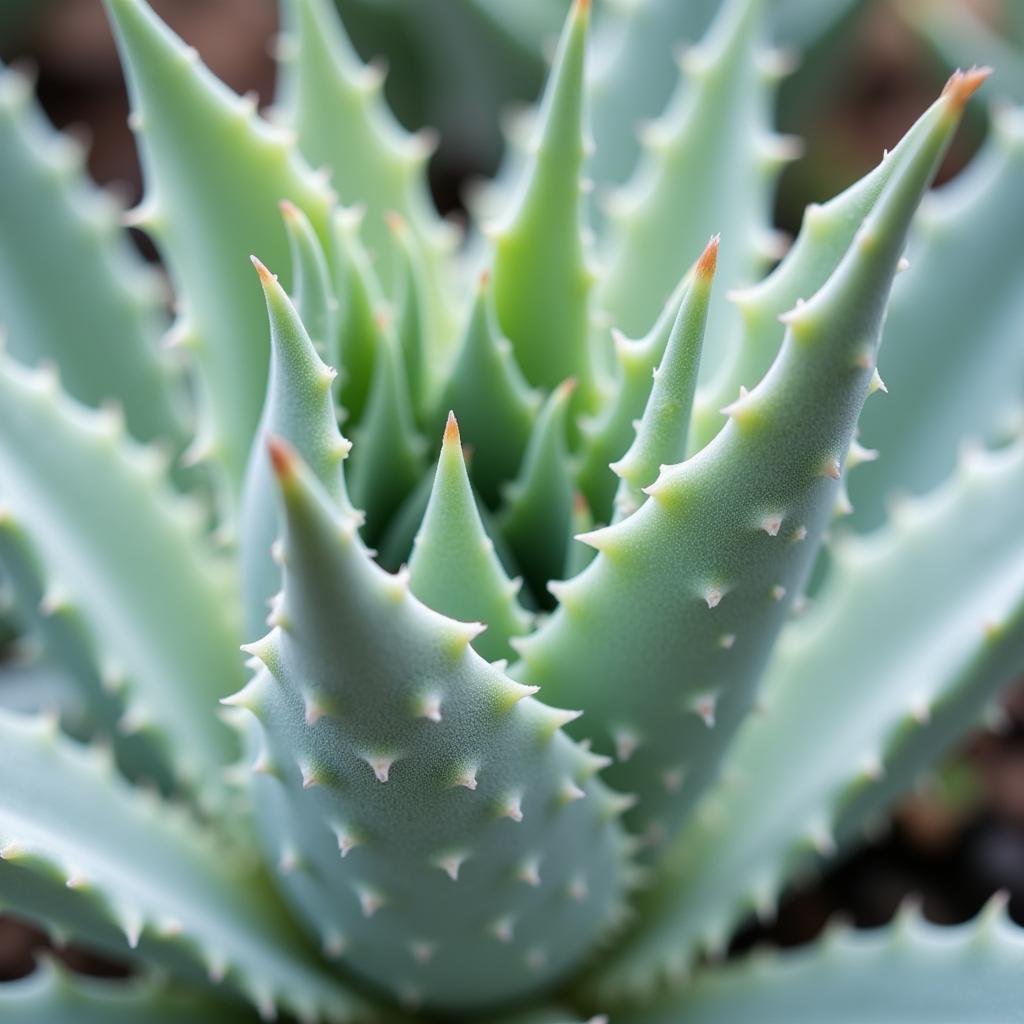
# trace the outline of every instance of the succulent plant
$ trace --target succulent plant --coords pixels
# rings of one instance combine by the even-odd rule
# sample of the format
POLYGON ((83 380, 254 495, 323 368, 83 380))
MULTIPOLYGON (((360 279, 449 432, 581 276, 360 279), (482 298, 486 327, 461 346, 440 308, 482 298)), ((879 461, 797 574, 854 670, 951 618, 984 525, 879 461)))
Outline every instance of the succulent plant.
MULTIPOLYGON (((958 73, 873 172, 827 203, 808 207, 798 239, 784 256, 768 215, 774 175, 798 148, 770 128, 771 95, 785 64, 766 49, 760 0, 727 0, 701 43, 681 55, 676 97, 644 132, 637 172, 621 190, 587 147, 589 0, 573 3, 515 185, 478 198, 495 216, 466 242, 433 211, 424 179, 430 141, 401 132, 380 102, 381 75, 357 61, 327 0, 284 0, 278 105, 270 118, 220 84, 140 0, 105 0, 126 70, 148 193, 127 218, 82 178, 82 152, 45 126, 19 73, 0 75, 0 314, 9 336, 0 364, 0 564, 21 652, 0 669, 0 898, 7 911, 135 966, 133 982, 83 980, 54 965, 0 989, 4 1018, 42 1022, 438 1019, 544 1022, 613 1018, 617 1024, 1010 1019, 1024 938, 996 900, 976 923, 942 930, 905 912, 882 933, 829 938, 811 950, 721 967, 713 959, 751 908, 768 915, 788 880, 845 849, 981 717, 1024 662, 1020 300, 1024 123, 1004 110, 975 166, 920 204, 984 69, 958 73), (122 219, 156 241, 176 297, 168 329, 161 278, 139 262, 121 232, 122 219), (591 238, 584 180, 593 171, 602 214, 591 238), (896 487, 917 495, 885 510, 896 487)), ((647 57, 637 48, 620 82, 641 87, 647 57)))

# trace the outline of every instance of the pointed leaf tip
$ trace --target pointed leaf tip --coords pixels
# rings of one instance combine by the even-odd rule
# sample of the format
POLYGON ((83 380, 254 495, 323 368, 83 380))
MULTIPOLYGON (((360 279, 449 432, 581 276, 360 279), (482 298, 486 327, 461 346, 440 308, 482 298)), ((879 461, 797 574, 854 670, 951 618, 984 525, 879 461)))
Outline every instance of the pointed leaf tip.
POLYGON ((264 265, 260 259, 254 255, 250 255, 250 259, 260 278, 261 282, 264 286, 268 286, 277 281, 276 275, 270 272, 268 268, 264 265))
POLYGON ((444 444, 460 444, 460 435, 458 423, 454 413, 451 409, 448 415, 443 437, 444 444))
POLYGON ((696 264, 695 272, 697 277, 707 280, 713 279, 717 264, 717 257, 720 240, 720 234, 716 233, 710 239, 704 251, 696 264))
POLYGON ((950 76, 942 91, 941 96, 949 96, 954 110, 958 113, 962 110, 971 96, 992 73, 993 69, 987 66, 979 67, 975 66, 965 71, 958 69, 950 76))
POLYGON ((293 222, 299 219, 300 213, 297 207, 290 200, 282 199, 279 203, 279 209, 282 215, 285 219, 293 222))
POLYGON ((278 479, 283 481, 294 475, 297 461, 297 457, 292 447, 281 438, 272 435, 267 437, 266 443, 268 452, 274 472, 278 479))

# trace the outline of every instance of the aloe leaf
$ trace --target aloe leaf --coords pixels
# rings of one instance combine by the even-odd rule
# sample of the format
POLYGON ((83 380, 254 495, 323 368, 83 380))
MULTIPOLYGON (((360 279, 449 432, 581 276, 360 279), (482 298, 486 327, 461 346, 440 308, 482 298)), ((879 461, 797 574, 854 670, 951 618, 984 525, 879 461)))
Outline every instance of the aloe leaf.
POLYGON ((171 760, 180 779, 208 789, 219 785, 219 769, 234 756, 234 738, 212 713, 218 699, 237 685, 241 667, 232 649, 238 628, 231 610, 232 581, 224 565, 209 550, 202 511, 170 490, 163 459, 128 439, 118 418, 82 407, 62 394, 52 374, 28 371, 6 358, 0 360, 0 486, 13 518, 26 533, 44 570, 50 605, 73 604, 88 627, 97 662, 125 682, 126 715, 120 728, 151 732, 171 760))
POLYGON ((332 215, 329 247, 338 304, 338 336, 325 354, 328 362, 339 370, 340 385, 337 389, 349 429, 361 421, 368 400, 377 360, 377 354, 385 328, 385 302, 380 283, 360 237, 363 215, 359 210, 341 208, 332 215))
POLYGON ((184 813, 130 788, 100 755, 61 737, 43 723, 0 711, 0 733, 4 751, 0 775, 0 901, 20 915, 46 919, 80 940, 107 951, 169 968, 177 975, 201 979, 208 974, 249 998, 265 1017, 278 1005, 305 1017, 347 1020, 356 1016, 361 1003, 326 973, 293 932, 261 875, 248 865, 240 850, 225 858, 223 841, 203 832, 184 813))
POLYGON ((1024 233, 1024 195, 1019 185, 1024 171, 1024 111, 1007 109, 996 116, 988 145, 964 173, 931 196, 918 215, 907 249, 908 267, 895 284, 885 330, 886 346, 878 367, 890 394, 866 410, 861 431, 864 443, 879 452, 878 460, 851 477, 852 525, 859 530, 870 529, 883 520, 885 502, 899 494, 921 494, 944 479, 953 467, 959 445, 970 439, 1000 443, 1020 428, 1024 391, 1024 355, 1019 326, 1024 316, 1024 265, 1008 256, 1024 233))
POLYGON ((653 372, 653 385, 642 416, 637 423, 633 440, 623 457, 609 466, 620 480, 614 503, 616 521, 631 514, 647 499, 644 489, 655 482, 663 465, 677 463, 685 458, 687 440, 720 238, 716 235, 712 238, 695 266, 691 283, 682 301, 666 347, 664 357, 653 372))
POLYGON ((130 981, 99 979, 74 974, 55 961, 48 959, 39 964, 34 972, 26 978, 0 984, 0 1015, 23 1024, 138 1024, 141 1020, 149 1024, 253 1024, 260 1016, 243 1005, 235 1005, 219 996, 176 988, 148 979, 130 981))
POLYGON ((642 415, 652 387, 654 371, 663 357, 683 299, 690 284, 691 275, 689 270, 678 284, 649 332, 640 339, 631 339, 618 331, 613 332, 615 369, 613 385, 601 410, 593 416, 583 418, 580 424, 581 446, 576 478, 599 522, 610 522, 618 481, 609 466, 626 451, 635 433, 635 423, 642 415))
POLYGON ((516 600, 522 581, 509 579, 484 528, 467 473, 456 418, 450 413, 431 494, 409 563, 409 583, 412 593, 427 606, 453 619, 483 623, 487 629, 473 641, 474 648, 489 661, 514 656, 508 639, 528 633, 530 618, 516 600))
POLYGON ((358 538, 356 518, 338 511, 291 449, 274 440, 270 447, 285 510, 284 587, 277 627, 247 649, 262 666, 247 687, 228 701, 255 714, 263 747, 254 764, 255 802, 269 855, 278 865, 282 888, 327 949, 352 969, 411 1005, 467 1007, 540 990, 577 964, 617 917, 626 879, 625 842, 616 820, 622 804, 592 776, 603 762, 573 743, 559 729, 573 715, 531 700, 532 688, 515 683, 470 648, 480 626, 441 617, 411 596, 405 576, 390 576, 374 564, 358 538))
POLYGON ((395 330, 403 353, 410 403, 416 424, 422 426, 427 417, 432 402, 436 399, 438 351, 435 343, 437 339, 431 328, 425 299, 426 287, 422 265, 418 261, 418 254, 413 245, 413 237, 406 222, 397 214, 392 213, 387 219, 398 255, 395 330))
POLYGON ((228 502, 238 494, 265 393, 269 350, 260 293, 247 262, 250 253, 259 253, 271 266, 289 267, 288 242, 276 205, 288 199, 306 213, 321 239, 326 240, 330 191, 297 156, 288 136, 257 116, 254 101, 236 96, 199 63, 196 53, 175 36, 141 0, 105 0, 126 71, 148 192, 134 220, 152 234, 169 268, 180 302, 177 338, 193 353, 201 385, 203 423, 193 457, 211 459, 226 472, 228 502))
MULTIPOLYGON (((60 714, 62 725, 75 727, 112 744, 119 768, 130 778, 158 784, 166 793, 173 785, 166 756, 145 732, 126 733, 121 727, 126 709, 119 693, 127 682, 114 664, 99 665, 86 618, 54 579, 46 589, 46 571, 26 533, 11 513, 0 508, 0 561, 4 568, 4 579, 11 592, 23 643, 37 644, 52 666, 63 673, 63 683, 72 693, 52 705, 47 704, 45 686, 37 691, 35 707, 60 714), (64 714, 78 704, 78 713, 64 714)), ((3 696, 4 707, 13 708, 9 692, 3 696)))
POLYGON ((349 472, 349 481, 352 500, 365 514, 366 523, 364 535, 371 544, 382 536, 387 524, 420 480, 424 469, 425 442, 417 432, 408 398, 408 382, 403 351, 393 330, 388 328, 379 338, 372 383, 363 418, 353 432, 354 451, 349 472))
POLYGON ((288 237, 292 271, 294 303, 316 351, 322 357, 336 353, 338 303, 333 290, 333 283, 323 245, 305 214, 287 199, 279 205, 288 237))
POLYGON ((617 750, 618 761, 607 773, 614 786, 639 797, 630 822, 654 846, 673 834, 716 774, 722 755, 755 699, 758 679, 795 595, 801 591, 837 496, 842 464, 872 380, 884 308, 911 217, 956 126, 964 103, 984 74, 956 77, 942 100, 942 116, 932 126, 927 139, 890 184, 837 269, 817 294, 787 315, 787 337, 771 370, 756 388, 731 406, 729 425, 697 456, 664 470, 647 492, 650 499, 631 517, 588 536, 599 555, 581 575, 559 588, 559 607, 534 635, 517 642, 523 661, 516 674, 544 687, 554 701, 588 708, 588 732, 600 752, 617 750))
POLYGON ((570 401, 575 389, 575 381, 565 382, 550 394, 537 419, 517 476, 505 489, 505 502, 497 521, 512 554, 535 595, 542 595, 546 584, 565 575, 571 535, 574 495, 571 481, 565 472, 568 459, 568 422, 570 401))
POLYGON ((623 0, 606 4, 595 30, 594 53, 588 84, 595 148, 586 168, 598 187, 622 184, 632 175, 640 150, 637 127, 662 114, 678 81, 678 66, 673 56, 681 47, 702 37, 719 5, 719 0, 697 0, 681 4, 666 0, 623 0))
POLYGON ((709 372, 726 356, 736 327, 736 311, 725 302, 725 291, 757 281, 778 245, 768 230, 771 184, 783 161, 795 154, 791 140, 772 134, 769 127, 770 77, 759 60, 763 23, 761 0, 730 0, 722 9, 704 41, 684 54, 681 64, 683 79, 671 105, 644 133, 645 156, 628 184, 607 198, 609 224, 602 256, 605 271, 595 300, 616 326, 632 336, 646 330, 656 317, 686 266, 711 234, 720 232, 725 242, 719 257, 720 298, 713 299, 709 316, 714 344, 709 345, 709 372))
POLYGON ((801 866, 850 842, 981 718, 992 698, 1024 668, 1024 541, 1013 526, 1024 503, 1024 442, 999 453, 970 455, 954 478, 878 533, 834 544, 830 575, 808 611, 784 632, 768 669, 762 697, 763 714, 748 720, 731 751, 730 768, 665 859, 663 875, 645 903, 644 922, 618 959, 595 980, 603 996, 627 988, 650 991, 656 981, 689 964, 701 948, 719 949, 749 908, 770 915, 780 889, 801 866), (899 629, 878 629, 885 622, 899 623, 899 629))
POLYGON ((59 666, 41 657, 26 658, 16 656, 7 658, 0 669, 0 707, 22 714, 53 715, 58 717, 62 728, 71 735, 86 733, 91 726, 90 716, 73 679, 59 666))
POLYGON ((480 275, 477 293, 440 403, 438 420, 450 409, 459 419, 461 433, 474 455, 470 469, 471 478, 486 504, 493 509, 498 505, 501 486, 515 476, 529 440, 540 402, 539 395, 530 389, 516 363, 509 341, 500 334, 494 310, 490 275, 486 272, 480 275))
POLYGON ((313 166, 329 168, 331 183, 343 203, 365 206, 365 239, 376 258, 376 267, 387 291, 394 291, 401 282, 403 257, 400 244, 386 224, 388 213, 398 213, 409 226, 411 247, 425 277, 423 297, 426 327, 431 335, 444 339, 452 320, 444 260, 454 244, 453 230, 442 222, 434 208, 427 185, 426 166, 436 144, 428 131, 409 136, 390 114, 382 98, 383 72, 378 65, 363 65, 346 37, 338 15, 327 0, 283 0, 282 9, 285 32, 279 44, 279 102, 283 122, 296 131, 299 148, 313 166))
POLYGON ((51 361, 59 367, 67 388, 79 400, 94 407, 111 400, 122 405, 129 430, 140 442, 165 441, 172 450, 180 450, 187 431, 180 383, 157 351, 163 329, 162 290, 157 276, 135 256, 121 231, 116 200, 93 187, 84 172, 85 152, 72 138, 53 133, 33 101, 30 82, 18 73, 0 68, 0 216, 0 314, 10 355, 27 364, 51 361))
POLYGON ((894 1021, 936 1024, 980 1024, 1012 1020, 1019 1010, 1014 981, 1024 946, 1024 932, 1005 915, 1002 900, 996 899, 972 923, 938 928, 906 910, 887 928, 864 932, 837 929, 810 948, 772 954, 754 955, 749 961, 704 972, 684 995, 654 1008, 614 1016, 622 1024, 730 1024, 743 1020, 757 1020, 761 1024, 816 1024, 827 1019, 832 1024, 890 1024, 894 1021))
MULTIPOLYGON (((322 361, 296 309, 273 274, 256 257, 252 259, 264 291, 270 324, 271 362, 267 394, 259 431, 261 437, 271 434, 287 439, 302 455, 336 504, 351 511, 341 467, 351 446, 338 429, 332 395, 335 372, 322 361)), ((274 564, 272 547, 279 533, 276 490, 261 444, 256 446, 250 459, 242 500, 240 543, 246 633, 251 636, 260 631, 268 613, 271 598, 280 588, 280 568, 274 564)))
POLYGON ((873 170, 826 203, 807 206, 798 237, 777 268, 759 283, 733 291, 729 296, 738 309, 741 322, 734 347, 712 374, 698 385, 689 451, 700 451, 720 430, 728 418, 722 409, 734 400, 740 388, 752 388, 762 379, 776 357, 786 329, 779 319, 784 313, 819 290, 838 265, 887 186, 928 140, 936 125, 946 116, 946 102, 941 98, 926 111, 873 170))
POLYGON ((521 174, 519 184, 500 223, 492 227, 494 300, 499 323, 511 342, 516 360, 530 385, 552 388, 571 376, 578 380, 580 390, 577 401, 586 409, 594 404, 596 392, 588 345, 588 297, 593 279, 585 261, 580 200, 581 174, 585 148, 583 132, 583 78, 590 0, 576 0, 566 23, 541 108, 534 149, 521 174))

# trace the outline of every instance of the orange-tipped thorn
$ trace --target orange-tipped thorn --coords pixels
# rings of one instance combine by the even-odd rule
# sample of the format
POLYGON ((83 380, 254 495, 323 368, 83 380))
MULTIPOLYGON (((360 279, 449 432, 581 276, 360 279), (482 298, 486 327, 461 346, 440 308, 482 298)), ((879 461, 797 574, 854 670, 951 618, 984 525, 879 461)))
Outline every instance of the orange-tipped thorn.
POLYGON ((456 417, 453 411, 449 411, 443 437, 444 444, 460 444, 460 433, 456 417))
POLYGON ((283 217, 291 221, 297 220, 299 216, 299 210, 290 200, 284 199, 279 202, 279 209, 283 217))
POLYGON ((710 239, 704 251, 696 264, 695 272, 697 277, 709 280, 714 276, 716 269, 720 235, 716 233, 710 239))
POLYGON ((268 435, 266 442, 268 452, 274 473, 280 480, 284 480, 294 475, 297 457, 291 446, 283 439, 274 435, 268 435))
POLYGON ((576 390, 578 383, 576 378, 570 377, 563 381, 556 389, 560 397, 565 398, 569 396, 576 390))
POLYGON ((971 96, 992 73, 993 68, 985 66, 979 67, 975 66, 965 71, 958 69, 950 77, 943 88, 941 96, 949 96, 954 109, 958 112, 962 111, 967 101, 971 96))
POLYGON ((590 11, 591 5, 591 0, 576 0, 576 9, 579 14, 586 14, 590 11))
POLYGON ((481 271, 479 278, 478 285, 481 291, 482 290, 486 289, 490 282, 491 272, 488 268, 481 271))
POLYGON ((397 211, 387 211, 384 215, 384 219, 389 230, 396 235, 403 233, 405 229, 405 220, 397 211))
POLYGON ((268 269, 255 255, 251 255, 250 259, 258 274, 263 285, 267 286, 277 281, 276 275, 272 274, 268 269))

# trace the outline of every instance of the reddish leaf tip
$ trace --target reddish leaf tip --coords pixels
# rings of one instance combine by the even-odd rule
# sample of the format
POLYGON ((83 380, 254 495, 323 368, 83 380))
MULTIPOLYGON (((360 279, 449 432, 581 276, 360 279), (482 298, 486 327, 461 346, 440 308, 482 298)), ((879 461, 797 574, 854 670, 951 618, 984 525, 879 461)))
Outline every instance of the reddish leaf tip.
POLYGON ((262 283, 266 286, 276 281, 276 275, 272 274, 268 269, 255 255, 251 255, 250 259, 259 276, 262 283))
POLYGON ((449 411, 443 438, 445 444, 460 444, 460 433, 456 417, 453 411, 449 411))
POLYGON ((975 66, 966 70, 957 69, 950 77, 943 88, 941 96, 950 98, 950 102, 956 112, 962 111, 968 100, 981 85, 992 73, 993 69, 987 66, 979 67, 975 66))
POLYGON ((714 276, 717 264, 717 257, 720 240, 720 233, 712 236, 697 263, 695 271, 697 277, 708 280, 714 276))
POLYGON ((294 474, 297 458, 291 446, 281 438, 274 435, 268 435, 266 442, 268 452, 275 475, 281 480, 287 479, 294 474))

